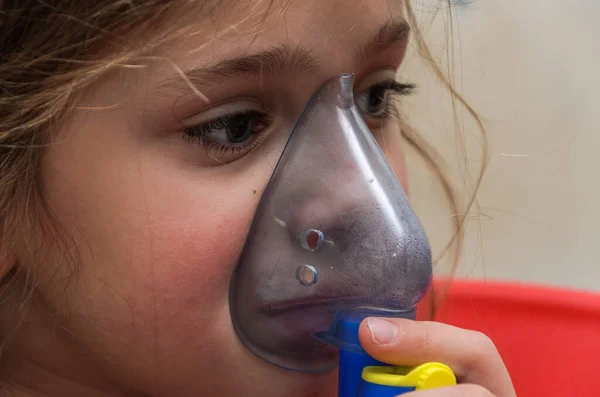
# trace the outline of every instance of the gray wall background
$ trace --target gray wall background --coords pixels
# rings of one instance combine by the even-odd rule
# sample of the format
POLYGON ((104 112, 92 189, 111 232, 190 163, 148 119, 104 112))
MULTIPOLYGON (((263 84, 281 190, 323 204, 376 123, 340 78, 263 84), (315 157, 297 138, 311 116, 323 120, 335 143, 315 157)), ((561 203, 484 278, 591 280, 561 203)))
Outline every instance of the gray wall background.
MULTIPOLYGON (((440 10, 428 31, 432 51, 440 62, 454 69, 455 85, 484 118, 490 144, 491 160, 478 194, 479 211, 475 207, 469 218, 466 247, 456 277, 515 280, 595 290, 600 291, 600 268, 598 264, 600 228, 600 113, 599 109, 600 73, 600 1, 578 0, 567 2, 540 0, 480 0, 454 8, 452 47, 447 42, 450 25, 446 10, 440 10), (447 48, 454 48, 454 59, 448 59, 447 48)), ((458 159, 451 104, 440 82, 423 68, 423 64, 413 47, 399 75, 400 79, 418 83, 418 93, 406 101, 403 111, 443 153, 449 161, 448 168, 457 170, 458 159)), ((437 253, 448 237, 448 220, 452 215, 442 201, 439 189, 414 155, 408 155, 411 198, 437 253)), ((478 170, 479 147, 473 122, 460 116, 467 142, 469 167, 478 170)), ((433 14, 435 0, 417 0, 415 4, 420 20, 427 25, 433 14)), ((448 273, 448 264, 442 260, 437 272, 448 273)), ((459 116, 465 113, 459 108, 459 116)))

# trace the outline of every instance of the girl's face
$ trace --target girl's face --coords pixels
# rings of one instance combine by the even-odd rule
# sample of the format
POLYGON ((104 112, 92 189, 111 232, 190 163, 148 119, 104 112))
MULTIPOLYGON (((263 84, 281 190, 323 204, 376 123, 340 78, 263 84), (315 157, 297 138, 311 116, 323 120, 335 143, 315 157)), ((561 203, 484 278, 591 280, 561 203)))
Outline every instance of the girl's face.
POLYGON ((73 275, 64 260, 65 252, 56 248, 42 258, 25 250, 19 253, 22 266, 37 267, 45 310, 58 315, 48 316, 34 310, 35 326, 25 327, 30 353, 45 348, 44 358, 57 374, 115 396, 128 391, 148 395, 177 396, 334 396, 337 374, 301 374, 278 369, 253 356, 239 341, 232 327, 228 303, 228 286, 257 205, 286 140, 309 98, 326 80, 344 73, 355 73, 357 103, 401 181, 405 182, 399 130, 394 120, 383 117, 391 92, 387 92, 405 53, 408 36, 399 0, 311 0, 275 2, 267 12, 265 1, 218 3, 209 13, 190 10, 180 20, 196 17, 198 22, 180 40, 157 50, 146 68, 126 68, 113 72, 85 92, 73 117, 62 124, 44 158, 42 172, 43 193, 54 218, 75 243, 68 253, 77 252, 78 265, 73 275))

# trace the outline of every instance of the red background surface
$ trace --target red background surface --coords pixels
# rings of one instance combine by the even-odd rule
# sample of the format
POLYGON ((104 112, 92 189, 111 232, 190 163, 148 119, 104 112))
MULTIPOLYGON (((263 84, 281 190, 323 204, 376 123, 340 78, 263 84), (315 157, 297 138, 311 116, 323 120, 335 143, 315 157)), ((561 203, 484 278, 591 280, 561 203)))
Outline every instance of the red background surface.
MULTIPOLYGON (((494 341, 508 368, 519 397, 600 396, 600 294, 541 286, 484 281, 453 281, 449 283, 436 282, 436 291, 440 292, 445 287, 449 287, 434 319, 446 323, 483 332, 494 341)), ((428 297, 419 308, 419 318, 425 318, 431 301, 428 297)))

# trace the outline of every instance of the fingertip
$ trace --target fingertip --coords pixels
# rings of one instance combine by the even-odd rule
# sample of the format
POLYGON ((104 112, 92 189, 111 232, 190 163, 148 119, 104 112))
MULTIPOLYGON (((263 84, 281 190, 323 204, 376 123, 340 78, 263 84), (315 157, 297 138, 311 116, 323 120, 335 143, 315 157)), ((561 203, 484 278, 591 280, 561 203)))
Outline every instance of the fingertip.
POLYGON ((376 317, 370 317, 362 321, 359 327, 359 339, 362 347, 369 355, 380 361, 395 365, 411 365, 416 362, 413 356, 414 346, 410 343, 410 324, 415 321, 402 318, 376 317), (404 360, 409 357, 408 361, 404 360), (402 349, 398 349, 401 345, 402 349))
POLYGON ((365 343, 378 346, 387 346, 395 343, 398 337, 399 329, 398 325, 392 319, 374 317, 370 317, 362 322, 359 328, 359 336, 361 343, 365 343))
POLYGON ((371 333, 369 329, 368 320, 369 319, 364 319, 361 323, 359 327, 358 334, 360 343, 363 348, 368 352, 373 349, 372 348, 373 344, 371 333))
POLYGON ((361 341, 367 341, 371 342, 370 332, 369 329, 368 322, 368 318, 365 318, 361 323, 358 330, 359 338, 361 341))

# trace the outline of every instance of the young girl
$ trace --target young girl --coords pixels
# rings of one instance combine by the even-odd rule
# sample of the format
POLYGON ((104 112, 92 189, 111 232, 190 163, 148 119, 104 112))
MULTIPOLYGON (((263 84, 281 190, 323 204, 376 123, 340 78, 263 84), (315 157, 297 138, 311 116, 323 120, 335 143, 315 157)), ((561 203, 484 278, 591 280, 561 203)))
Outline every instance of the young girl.
MULTIPOLYGON (((0 16, 0 207, 0 277, 2 281, 0 394, 8 396, 146 396, 150 397, 245 396, 335 396, 337 374, 291 372, 263 362, 241 344, 232 326, 228 298, 230 281, 259 200, 285 142, 311 95, 328 79, 346 73, 355 73, 355 103, 380 143, 402 184, 406 187, 402 140, 393 112, 392 95, 407 91, 394 82, 409 41, 408 6, 401 0, 243 0, 116 0, 80 1, 3 0, 0 16)), ((508 373, 490 340, 480 334, 436 323, 370 318, 360 326, 361 345, 374 357, 389 364, 412 365, 434 360, 450 365, 461 383, 454 388, 417 392, 414 396, 511 397, 515 395, 508 373)))

